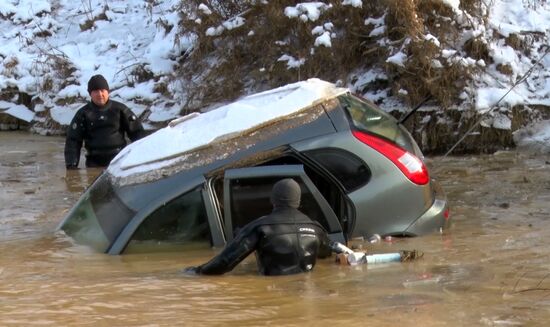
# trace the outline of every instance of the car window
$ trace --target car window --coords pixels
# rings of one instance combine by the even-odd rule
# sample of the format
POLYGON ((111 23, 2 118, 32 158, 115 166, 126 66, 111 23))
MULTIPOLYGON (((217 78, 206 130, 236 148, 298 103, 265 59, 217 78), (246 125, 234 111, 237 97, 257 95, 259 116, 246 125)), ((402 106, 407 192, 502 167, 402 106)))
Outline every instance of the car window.
POLYGON ((354 96, 350 95, 343 95, 338 98, 348 114, 351 123, 355 128, 381 136, 399 145, 414 154, 414 148, 408 136, 397 123, 397 119, 377 108, 373 105, 354 96))
MULTIPOLYGON (((272 205, 270 201, 271 189, 276 182, 284 177, 268 177, 248 178, 232 179, 230 182, 230 192, 231 212, 233 231, 234 236, 238 230, 251 221, 268 214, 272 211, 272 205)), ((324 226, 329 233, 338 231, 329 230, 329 225, 325 216, 315 199, 301 180, 294 178, 300 185, 302 192, 301 204, 299 210, 314 220, 316 220, 324 226)))
POLYGON ((161 250, 165 252, 167 245, 206 245, 210 246, 210 228, 208 224, 207 216, 200 188, 198 188, 180 196, 164 205, 159 208, 143 221, 132 237, 126 249, 126 252, 137 252, 161 250))
POLYGON ((78 243, 87 245, 102 252, 106 250, 110 244, 98 221, 89 198, 89 194, 84 196, 75 207, 72 213, 62 226, 61 228, 66 234, 74 239, 78 243))
POLYGON ((324 148, 303 152, 306 155, 321 165, 331 173, 344 187, 348 193, 364 185, 369 181, 371 174, 369 169, 366 165, 365 162, 353 154, 349 152, 338 149, 328 148, 324 148))
POLYGON ((75 239, 78 243, 90 246, 100 251, 106 251, 122 230, 136 213, 127 207, 120 199, 116 193, 110 180, 104 173, 94 182, 93 187, 89 188, 71 212, 64 221, 60 228, 69 236, 75 239))

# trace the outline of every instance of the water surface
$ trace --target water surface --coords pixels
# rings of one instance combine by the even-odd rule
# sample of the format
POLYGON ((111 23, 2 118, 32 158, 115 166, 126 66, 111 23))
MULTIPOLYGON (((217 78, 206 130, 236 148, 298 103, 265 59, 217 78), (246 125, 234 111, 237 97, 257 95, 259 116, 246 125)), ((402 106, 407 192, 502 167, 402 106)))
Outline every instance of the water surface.
POLYGON ((418 249, 425 253, 423 258, 414 262, 353 267, 336 265, 333 259, 322 260, 311 274, 265 278, 257 275, 252 257, 230 274, 213 277, 184 276, 179 272, 182 267, 202 263, 214 254, 213 250, 201 250, 188 253, 141 254, 111 256, 94 252, 54 233, 55 228, 86 186, 99 174, 100 170, 65 171, 63 159, 63 138, 38 136, 20 132, 0 132, 0 317, 1 326, 252 326, 262 325, 285 326, 393 326, 405 324, 415 326, 545 326, 550 319, 550 156, 519 153, 513 151, 481 156, 429 158, 429 165, 442 184, 449 197, 454 225, 445 234, 396 240, 375 245, 365 245, 371 252, 418 249))

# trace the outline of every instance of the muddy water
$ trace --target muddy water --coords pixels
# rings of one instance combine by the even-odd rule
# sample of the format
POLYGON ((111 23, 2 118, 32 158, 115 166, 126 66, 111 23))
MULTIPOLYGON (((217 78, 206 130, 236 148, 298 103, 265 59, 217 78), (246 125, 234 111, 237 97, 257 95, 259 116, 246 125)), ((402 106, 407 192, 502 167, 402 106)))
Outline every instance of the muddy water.
POLYGON ((368 247, 375 252, 417 248, 426 254, 416 262, 354 267, 338 266, 331 260, 323 260, 311 274, 271 278, 256 276, 254 262, 248 260, 232 273, 222 277, 190 277, 178 273, 182 267, 200 263, 214 254, 210 251, 200 251, 185 255, 180 253, 112 256, 95 253, 54 232, 56 226, 81 192, 100 171, 82 170, 66 173, 63 164, 63 139, 15 132, 0 132, 0 326, 66 326, 83 325, 106 326, 252 326, 263 325, 286 326, 399 326, 506 326, 513 325, 546 326, 550 318, 550 156, 501 151, 497 155, 429 159, 429 164, 436 172, 450 199, 454 226, 444 234, 386 242, 368 247))

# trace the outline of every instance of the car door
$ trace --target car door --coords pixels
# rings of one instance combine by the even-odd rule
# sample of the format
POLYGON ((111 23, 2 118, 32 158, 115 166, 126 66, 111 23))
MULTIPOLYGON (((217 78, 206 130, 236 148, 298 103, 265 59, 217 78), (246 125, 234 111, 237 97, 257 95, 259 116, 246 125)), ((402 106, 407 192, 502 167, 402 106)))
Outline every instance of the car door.
POLYGON ((225 236, 228 241, 232 240, 240 228, 253 220, 270 213, 272 209, 270 201, 271 190, 274 183, 283 178, 293 178, 300 186, 303 193, 299 210, 325 227, 332 241, 345 242, 341 226, 334 212, 326 200, 306 174, 302 165, 280 165, 276 166, 264 166, 226 170, 224 176, 223 191, 223 204, 225 236))
POLYGON ((206 247, 212 246, 223 246, 225 242, 219 220, 212 210, 213 206, 211 197, 204 185, 206 181, 202 175, 193 179, 187 179, 173 182, 170 188, 166 188, 164 193, 154 201, 140 210, 122 230, 113 244, 108 250, 108 254, 119 254, 123 252, 160 252, 171 250, 181 250, 181 246, 193 245, 195 247, 200 244, 206 247))

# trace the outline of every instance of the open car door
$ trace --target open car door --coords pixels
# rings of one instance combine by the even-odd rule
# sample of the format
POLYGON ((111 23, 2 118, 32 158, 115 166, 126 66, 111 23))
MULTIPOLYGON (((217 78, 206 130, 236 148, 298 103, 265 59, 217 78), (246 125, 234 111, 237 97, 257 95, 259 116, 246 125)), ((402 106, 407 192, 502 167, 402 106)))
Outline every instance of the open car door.
POLYGON ((270 198, 272 187, 278 181, 285 178, 292 178, 300 185, 302 193, 299 210, 314 220, 318 221, 326 230, 331 240, 345 243, 345 240, 340 223, 331 207, 306 174, 302 165, 281 165, 279 166, 264 166, 226 170, 224 176, 223 195, 224 227, 227 241, 232 240, 240 228, 244 226, 251 221, 268 214, 273 210, 270 198))

